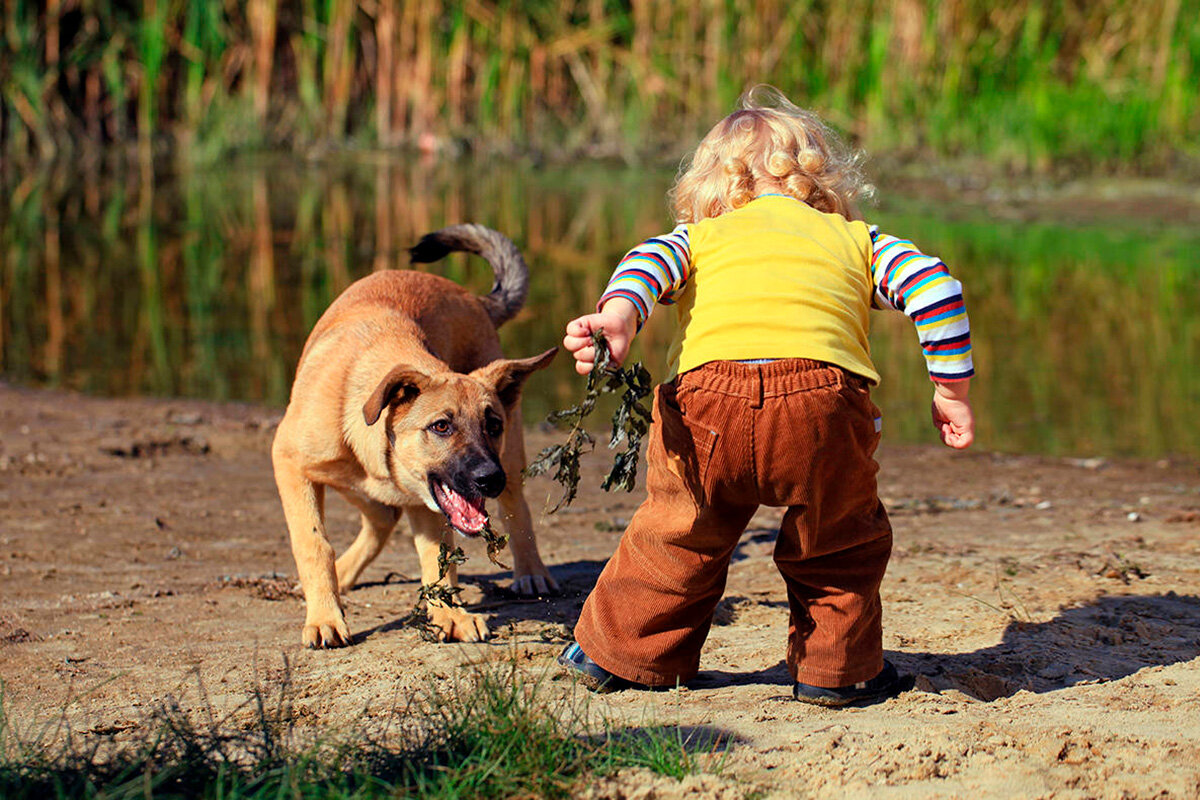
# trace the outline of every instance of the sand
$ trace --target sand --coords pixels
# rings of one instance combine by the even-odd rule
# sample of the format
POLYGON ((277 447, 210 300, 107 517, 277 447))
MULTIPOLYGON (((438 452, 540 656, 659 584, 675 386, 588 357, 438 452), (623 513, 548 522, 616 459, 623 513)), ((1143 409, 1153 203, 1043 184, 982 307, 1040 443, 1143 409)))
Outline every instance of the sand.
MULTIPOLYGON (((693 776, 682 783, 630 770, 588 788, 594 798, 755 797, 1200 797, 1200 470, 1195 462, 1047 458, 884 444, 879 489, 892 514, 897 546, 883 589, 887 657, 916 678, 913 691, 865 708, 825 710, 793 702, 783 656, 787 617, 783 587, 770 558, 777 511, 761 510, 737 551, 698 678, 688 687, 662 693, 624 692, 592 699, 593 710, 630 726, 683 725, 716 775, 693 776)), ((346 600, 354 647, 310 652, 299 645, 303 610, 267 451, 279 408, 173 400, 100 399, 0 385, 0 672, 8 715, 22 724, 65 714, 75 728, 98 735, 138 730, 149 710, 170 694, 189 708, 235 709, 253 688, 274 687, 288 675, 301 726, 335 726, 384 713, 397 699, 461 677, 482 664, 513 662, 556 692, 579 692, 553 665, 583 601, 637 503, 638 495, 607 495, 598 489, 603 456, 588 458, 580 496, 569 510, 537 519, 543 556, 566 590, 559 599, 517 600, 503 590, 508 578, 487 562, 481 542, 467 543, 466 599, 488 615, 495 638, 483 645, 432 644, 399 623, 416 599, 417 557, 399 533, 346 600)), ((357 532, 357 515, 339 498, 330 498, 329 527, 339 551, 357 532)), ((555 490, 541 477, 527 491, 536 514, 555 490)), ((530 451, 562 436, 531 428, 530 451)))

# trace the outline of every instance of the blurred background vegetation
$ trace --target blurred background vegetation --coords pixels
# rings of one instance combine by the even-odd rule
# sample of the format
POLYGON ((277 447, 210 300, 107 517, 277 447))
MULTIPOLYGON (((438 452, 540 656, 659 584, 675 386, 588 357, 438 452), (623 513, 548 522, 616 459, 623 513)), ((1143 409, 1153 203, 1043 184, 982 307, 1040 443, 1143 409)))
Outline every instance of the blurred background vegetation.
MULTIPOLYGON (((429 229, 464 221, 487 223, 515 239, 531 265, 531 301, 501 333, 509 353, 528 356, 558 341, 563 321, 592 306, 617 259, 633 243, 672 227, 665 197, 676 161, 750 84, 767 80, 828 118, 871 154, 868 171, 881 189, 869 219, 943 257, 967 288, 979 373, 975 388, 982 446, 991 450, 1093 455, 1200 455, 1200 182, 1200 0, 842 0, 462 0, 0 0, 0 379, 105 394, 183 395, 284 404, 306 332, 341 289, 372 270, 406 268, 408 247, 429 229)), ((873 317, 872 349, 884 379, 878 393, 891 441, 929 442, 929 386, 909 320, 882 314, 873 317)), ((533 378, 525 400, 529 422, 576 401, 581 386, 566 360, 533 378)), ((659 311, 638 338, 639 354, 658 375, 673 316, 659 311)), ((487 265, 461 256, 427 267, 482 292, 492 283, 487 265)))
POLYGON ((752 83, 773 82, 799 103, 815 108, 875 154, 979 158, 1002 169, 1045 171, 1056 166, 1156 170, 1196 164, 1200 126, 1200 0, 726 0, 172 0, 4 0, 0 34, 0 146, 10 162, 68 156, 133 142, 144 158, 166 150, 204 161, 236 150, 280 147, 316 154, 332 148, 393 146, 546 155, 677 156, 752 83))

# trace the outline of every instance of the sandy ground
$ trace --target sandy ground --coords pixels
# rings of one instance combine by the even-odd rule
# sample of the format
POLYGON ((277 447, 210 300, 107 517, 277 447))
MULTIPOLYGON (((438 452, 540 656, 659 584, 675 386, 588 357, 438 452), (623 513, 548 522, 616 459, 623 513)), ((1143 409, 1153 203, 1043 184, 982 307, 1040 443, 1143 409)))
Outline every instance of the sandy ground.
MULTIPOLYGON (((892 512, 897 548, 884 588, 886 649, 897 666, 916 675, 916 690, 872 707, 834 711, 794 703, 782 659, 787 618, 783 589, 770 558, 776 512, 762 511, 739 548, 698 679, 690 687, 663 693, 626 692, 596 699, 595 709, 630 724, 680 724, 727 742, 722 773, 677 784, 630 772, 593 788, 595 797, 1192 797, 1200 796, 1200 476, 1196 463, 1047 459, 884 445, 880 491, 892 512)), ((468 547, 467 598, 488 614, 496 637, 486 645, 432 645, 399 623, 416 597, 416 557, 405 538, 397 537, 347 600, 354 647, 317 653, 301 648, 302 601, 291 593, 295 575, 267 452, 278 409, 185 401, 105 400, 0 386, 0 672, 8 714, 21 721, 51 718, 65 707, 75 728, 98 733, 135 729, 148 709, 169 693, 199 705, 197 676, 217 709, 237 706, 254 686, 271 687, 289 669, 302 724, 339 724, 484 662, 515 659, 533 676, 558 674, 553 662, 637 495, 608 496, 596 489, 604 458, 591 457, 581 496, 568 511, 539 519, 543 555, 566 590, 558 600, 516 601, 476 544, 468 547)), ((356 514, 338 498, 330 501, 330 526, 340 550, 357 530, 356 514)), ((541 478, 529 486, 530 504, 540 510, 552 486, 541 478)), ((531 450, 552 441, 552 433, 531 431, 531 450)), ((570 681, 554 678, 552 689, 571 692, 570 681)))

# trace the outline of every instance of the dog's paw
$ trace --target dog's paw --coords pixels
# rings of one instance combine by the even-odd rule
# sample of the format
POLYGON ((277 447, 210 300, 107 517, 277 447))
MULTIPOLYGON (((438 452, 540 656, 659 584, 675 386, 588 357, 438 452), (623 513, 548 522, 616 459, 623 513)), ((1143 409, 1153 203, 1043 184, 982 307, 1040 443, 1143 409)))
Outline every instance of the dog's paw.
POLYGON ((470 613, 461 608, 431 605, 428 609, 431 622, 438 630, 438 641, 480 642, 488 639, 489 633, 484 616, 470 613))
POLYGON ((314 649, 334 648, 346 646, 351 643, 351 636, 344 618, 335 619, 331 618, 324 620, 308 620, 303 628, 302 641, 307 648, 314 649))
POLYGON ((527 597, 555 595, 561 592, 559 585, 547 572, 546 574, 531 574, 517 575, 513 580, 510 586, 511 591, 518 595, 527 597))

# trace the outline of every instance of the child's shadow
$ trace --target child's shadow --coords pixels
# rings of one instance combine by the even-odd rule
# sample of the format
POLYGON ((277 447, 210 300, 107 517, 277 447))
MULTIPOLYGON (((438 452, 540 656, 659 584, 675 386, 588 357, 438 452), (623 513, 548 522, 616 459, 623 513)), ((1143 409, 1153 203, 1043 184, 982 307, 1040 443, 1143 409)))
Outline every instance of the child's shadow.
POLYGON ((1120 679, 1149 666, 1163 666, 1188 661, 1200 656, 1200 597, 1170 593, 1162 596, 1103 596, 1087 604, 1063 610, 1048 622, 1035 623, 1012 620, 997 645, 969 653, 890 653, 889 657, 899 669, 917 674, 919 687, 937 690, 953 689, 986 702, 1010 696, 1022 690, 1043 693, 1082 684, 1120 679))
MULTIPOLYGON (((1012 620, 997 645, 966 653, 908 652, 893 651, 886 654, 900 672, 915 674, 918 688, 930 691, 954 690, 986 702, 1013 695, 1022 690, 1043 693, 1079 685, 1120 679, 1147 667, 1162 666, 1189 661, 1200 655, 1200 597, 1171 594, 1148 596, 1105 596, 1078 607, 1065 609, 1048 622, 1035 623, 1012 620)), ((791 685, 791 678, 784 662, 753 673, 704 671, 691 683, 696 689, 742 684, 791 685)))

